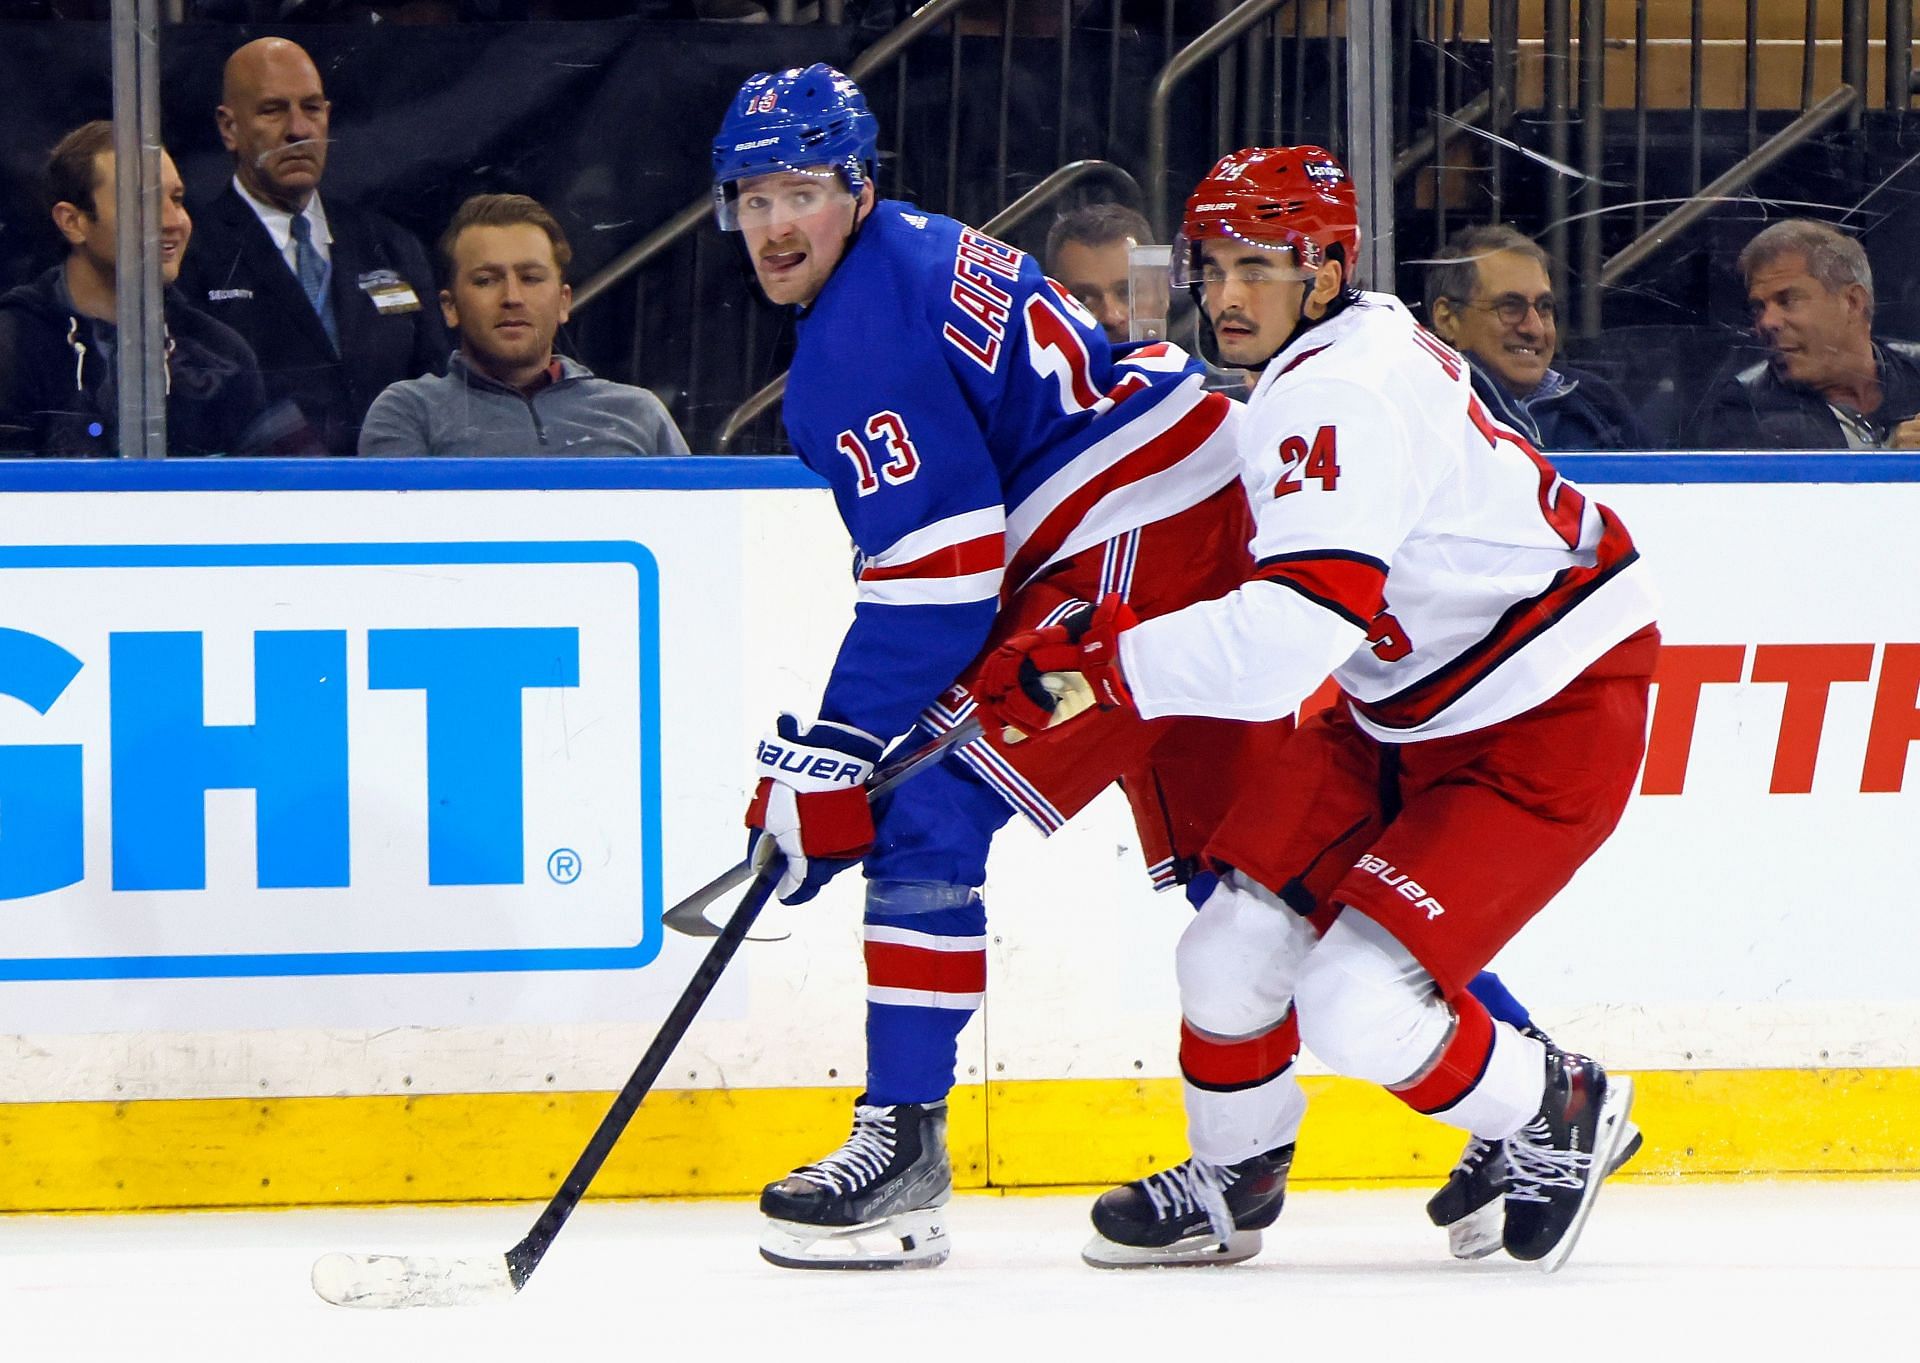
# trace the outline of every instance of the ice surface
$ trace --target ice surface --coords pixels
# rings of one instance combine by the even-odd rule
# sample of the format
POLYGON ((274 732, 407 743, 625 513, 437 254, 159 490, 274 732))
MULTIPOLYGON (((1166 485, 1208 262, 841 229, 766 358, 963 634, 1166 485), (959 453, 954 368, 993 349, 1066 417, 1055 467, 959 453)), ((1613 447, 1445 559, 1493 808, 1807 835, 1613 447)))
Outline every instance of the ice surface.
POLYGON ((1406 1360, 1737 1360, 1911 1357, 1911 1314, 1920 1288, 1920 1181, 1625 1183, 1606 1189, 1576 1255, 1558 1276, 1501 1259, 1455 1264, 1422 1213, 1423 1190, 1295 1191, 1262 1256, 1237 1268, 1096 1272, 1077 1260, 1086 1232, 1086 1196, 962 1196, 950 1215, 954 1257, 936 1271, 856 1274, 780 1271, 756 1257, 757 1214, 749 1202, 588 1203, 519 1297, 468 1309, 356 1312, 323 1304, 308 1285, 313 1260, 331 1250, 460 1256, 504 1252, 530 1225, 537 1207, 0 1218, 0 1359, 379 1363, 502 1360, 553 1363, 606 1359, 651 1363, 668 1350, 719 1360, 1056 1360, 1406 1360))

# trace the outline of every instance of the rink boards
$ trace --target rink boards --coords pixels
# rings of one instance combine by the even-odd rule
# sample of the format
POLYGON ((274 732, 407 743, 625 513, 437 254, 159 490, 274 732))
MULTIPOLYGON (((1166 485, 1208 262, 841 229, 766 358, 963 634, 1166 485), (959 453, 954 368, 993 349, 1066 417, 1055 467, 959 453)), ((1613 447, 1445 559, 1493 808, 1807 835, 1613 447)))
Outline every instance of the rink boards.
MULTIPOLYGON (((652 1035, 703 948, 660 929, 660 909, 739 858, 749 745, 779 709, 811 709, 852 605, 848 546, 825 492, 788 460, 38 465, 0 468, 0 914, 0 1208, 544 1197, 652 1035)), ((1912 912, 1920 730, 1920 460, 1908 456, 1569 456, 1562 468, 1623 516, 1662 586, 1665 650, 1640 791, 1612 842, 1495 966, 1556 1037, 1640 1075, 1645 1172, 1920 1172, 1920 923, 1912 912)), ((964 1035, 953 1131, 963 1186, 1099 1183, 1181 1155, 1171 949, 1189 910, 1149 889, 1123 803, 1111 794, 1048 843, 1021 826, 997 845, 989 882, 989 1005, 964 1035)), ((739 1193, 839 1140, 862 1067, 859 883, 846 877, 805 909, 776 909, 716 992, 599 1186, 610 1193, 739 1193)), ((1333 1180, 1425 1178, 1451 1158, 1455 1138, 1364 1087, 1319 1076, 1299 1176, 1333 1180)))

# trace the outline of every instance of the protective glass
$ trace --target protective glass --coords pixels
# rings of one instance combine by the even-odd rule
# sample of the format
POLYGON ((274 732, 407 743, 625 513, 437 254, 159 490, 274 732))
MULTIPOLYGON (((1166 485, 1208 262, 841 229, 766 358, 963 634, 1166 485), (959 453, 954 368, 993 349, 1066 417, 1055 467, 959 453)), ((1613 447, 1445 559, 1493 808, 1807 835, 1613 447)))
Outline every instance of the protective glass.
POLYGON ((796 168, 725 185, 716 206, 719 225, 725 231, 775 228, 837 206, 851 205, 853 198, 840 171, 832 168, 796 168))
POLYGON ((1170 277, 1173 248, 1162 245, 1132 245, 1129 251, 1128 301, 1129 319, 1129 339, 1135 341, 1152 341, 1165 339, 1170 299, 1170 277))

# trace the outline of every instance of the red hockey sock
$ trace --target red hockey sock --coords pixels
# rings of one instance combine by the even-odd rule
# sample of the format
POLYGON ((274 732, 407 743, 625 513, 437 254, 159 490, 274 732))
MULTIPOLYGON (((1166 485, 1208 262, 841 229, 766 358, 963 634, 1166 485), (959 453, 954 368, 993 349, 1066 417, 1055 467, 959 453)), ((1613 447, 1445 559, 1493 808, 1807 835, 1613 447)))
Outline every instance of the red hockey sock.
POLYGON ((1296 1059, 1300 1045, 1295 1013, 1290 1009, 1284 1018, 1263 1034, 1231 1040, 1218 1039, 1198 1031, 1183 1019, 1181 1031, 1180 1062, 1184 1078, 1196 1087, 1213 1092, 1233 1092, 1257 1087, 1278 1077, 1296 1059))
POLYGON ((1494 1033, 1492 1018, 1477 998, 1464 991, 1449 1002, 1455 1013, 1455 1025, 1439 1055, 1424 1073, 1405 1085, 1388 1089, 1400 1100, 1422 1114, 1435 1114, 1455 1105, 1478 1084, 1485 1073, 1493 1051, 1494 1033))

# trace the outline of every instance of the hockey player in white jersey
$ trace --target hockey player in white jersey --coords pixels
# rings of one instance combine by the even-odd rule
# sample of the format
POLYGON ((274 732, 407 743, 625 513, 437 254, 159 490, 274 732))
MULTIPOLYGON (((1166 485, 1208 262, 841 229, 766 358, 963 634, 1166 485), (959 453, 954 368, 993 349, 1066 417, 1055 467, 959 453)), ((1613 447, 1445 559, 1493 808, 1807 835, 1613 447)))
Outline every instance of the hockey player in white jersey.
POLYGON ((1306 721, 1275 760, 1246 775, 1204 854, 1222 880, 1180 941, 1181 1053, 1193 1158, 1099 1198, 1087 1258, 1098 1266, 1233 1262, 1253 1254, 1278 1212, 1304 1101, 1293 1067, 1302 1042, 1337 1072, 1378 1082, 1409 1106, 1461 1128, 1504 1160, 1504 1248, 1552 1270, 1569 1254, 1600 1186, 1630 1137, 1631 1081, 1492 1017, 1465 986, 1610 834, 1628 801, 1643 750, 1649 680, 1658 649, 1654 596, 1626 529, 1479 404, 1462 357, 1422 329, 1396 299, 1350 287, 1361 244, 1352 183, 1330 153, 1306 147, 1243 150, 1223 159, 1190 198, 1176 250, 1223 362, 1259 372, 1239 436, 1244 483, 1255 509, 1254 573, 1232 593, 1137 623, 1115 602, 1007 640, 982 669, 977 695, 989 717, 1046 743, 1085 709, 1259 720, 1289 713, 1331 673, 1349 701, 1306 721))

